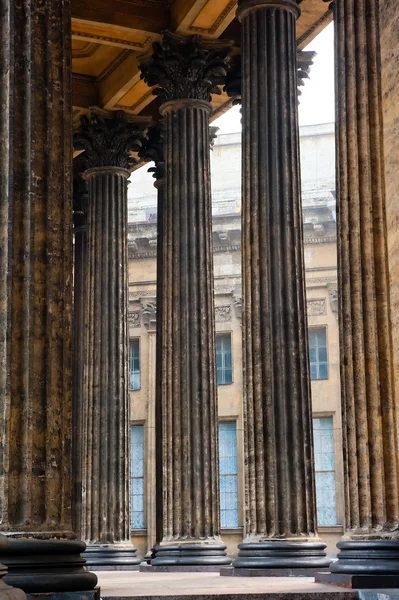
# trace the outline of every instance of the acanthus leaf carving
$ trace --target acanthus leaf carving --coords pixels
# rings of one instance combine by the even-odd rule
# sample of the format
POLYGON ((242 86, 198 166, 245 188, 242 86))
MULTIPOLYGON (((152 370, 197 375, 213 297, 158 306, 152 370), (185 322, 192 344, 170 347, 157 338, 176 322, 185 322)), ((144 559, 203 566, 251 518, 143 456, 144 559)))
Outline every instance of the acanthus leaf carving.
POLYGON ((74 132, 73 141, 74 148, 78 150, 84 150, 83 158, 87 169, 97 167, 118 167, 130 170, 137 161, 131 156, 131 152, 140 150, 143 136, 142 127, 136 123, 127 119, 126 114, 122 111, 115 112, 110 117, 106 117, 93 110, 89 115, 82 115, 78 129, 74 132))
POLYGON ((190 99, 210 101, 212 94, 220 94, 227 72, 228 56, 231 50, 231 43, 218 41, 218 44, 203 40, 201 36, 197 35, 186 37, 179 36, 170 32, 164 32, 161 42, 154 42, 152 56, 148 61, 141 64, 141 77, 150 87, 157 86, 153 91, 154 94, 160 96, 164 101, 190 99))
POLYGON ((158 122, 149 127, 143 140, 141 149, 139 151, 139 157, 144 160, 155 162, 155 167, 148 168, 148 172, 153 174, 154 179, 158 181, 164 177, 164 151, 163 142, 164 142, 162 122, 158 122))

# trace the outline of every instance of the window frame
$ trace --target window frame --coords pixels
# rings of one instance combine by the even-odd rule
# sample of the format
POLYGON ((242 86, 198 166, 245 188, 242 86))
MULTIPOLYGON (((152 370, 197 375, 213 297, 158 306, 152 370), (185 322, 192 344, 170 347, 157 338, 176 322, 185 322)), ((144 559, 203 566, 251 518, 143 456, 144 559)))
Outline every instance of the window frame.
POLYGON ((130 529, 133 534, 136 534, 147 530, 147 503, 146 499, 147 497, 146 490, 147 472, 146 474, 147 466, 145 458, 146 440, 146 427, 144 421, 130 422, 130 437, 129 441, 130 459, 130 481, 129 479, 130 487, 130 499, 129 497, 131 515, 130 520, 130 529), (137 528, 133 528, 133 496, 132 485, 134 479, 142 479, 143 483, 143 527, 137 528), (133 427, 142 427, 143 435, 143 464, 142 475, 134 477, 132 474, 133 472, 133 427))
POLYGON ((315 419, 330 419, 332 424, 331 436, 333 447, 333 451, 332 451, 334 463, 334 469, 316 469, 316 459, 314 455, 315 487, 316 493, 316 506, 317 522, 320 529, 324 528, 339 527, 342 525, 339 521, 338 514, 338 492, 339 494, 338 485, 337 458, 336 446, 335 425, 335 414, 333 413, 320 412, 320 413, 312 413, 312 431, 313 439, 315 430, 314 423, 315 419), (316 473, 334 473, 335 497, 335 523, 320 523, 317 504, 317 480, 316 473))
MULTIPOLYGON (((233 351, 232 348, 233 347, 232 340, 232 331, 217 331, 215 338, 215 349, 216 371, 216 378, 217 386, 221 386, 232 385, 234 382, 233 351), (227 381, 219 382, 218 373, 219 370, 217 364, 217 337, 227 337, 228 335, 230 342, 230 350, 231 368, 230 366, 231 374, 231 381, 225 382, 227 381)), ((221 368, 223 375, 228 367, 222 366, 221 368)), ((224 365, 224 357, 226 353, 224 352, 222 353, 223 361, 224 365)))
POLYGON ((141 337, 133 337, 135 338, 130 338, 129 343, 129 392, 133 392, 141 390, 141 337), (138 372, 136 371, 132 371, 131 367, 132 365, 132 347, 134 342, 138 342, 138 352, 139 368, 138 372), (132 374, 138 374, 139 379, 139 383, 138 387, 132 387, 132 374))
MULTIPOLYGON (((308 337, 309 359, 309 373, 311 381, 325 381, 329 380, 330 372, 329 358, 328 335, 328 329, 327 325, 319 324, 308 326, 308 337), (325 377, 320 377, 312 378, 311 373, 311 367, 312 363, 311 359, 311 354, 310 333, 316 331, 321 331, 321 330, 325 332, 325 341, 326 357, 326 361, 319 361, 319 359, 316 363, 312 362, 317 365, 318 372, 320 363, 326 364, 327 376, 325 377)), ((318 354, 318 348, 322 346, 317 346, 316 348, 318 354)))
POLYGON ((239 479, 240 475, 239 470, 239 457, 238 438, 237 434, 238 430, 238 419, 224 418, 218 421, 218 462, 219 488, 219 511, 220 527, 223 531, 240 529, 240 506, 239 483, 239 479), (236 464, 235 473, 222 473, 220 466, 221 459, 220 448, 220 425, 234 425, 235 441, 235 456, 236 464), (234 525, 222 526, 222 502, 221 481, 222 477, 228 478, 235 477, 236 497, 237 506, 236 511, 236 524, 234 525))

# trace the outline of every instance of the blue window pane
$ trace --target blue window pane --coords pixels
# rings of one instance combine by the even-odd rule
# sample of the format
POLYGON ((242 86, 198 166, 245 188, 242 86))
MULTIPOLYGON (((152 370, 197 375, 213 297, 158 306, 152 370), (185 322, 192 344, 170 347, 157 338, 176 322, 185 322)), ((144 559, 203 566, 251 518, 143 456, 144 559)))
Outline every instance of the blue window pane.
POLYGON ((131 462, 131 525, 132 529, 140 529, 145 527, 144 518, 144 425, 135 425, 130 428, 131 462))
POLYGON ((317 516, 319 525, 333 525, 337 524, 336 508, 336 485, 335 472, 334 449, 334 440, 333 421, 332 417, 314 418, 313 424, 315 455, 316 494, 317 516))
POLYGON ((216 355, 217 377, 217 381, 218 385, 222 385, 231 384, 233 380, 232 373, 232 364, 231 341, 231 333, 227 334, 218 334, 216 337, 216 355))
POLYGON ((135 339, 130 342, 130 390, 136 390, 140 389, 140 346, 139 339, 135 339))
POLYGON ((327 349, 326 328, 324 327, 319 329, 311 329, 308 334, 309 342, 310 373, 310 375, 312 380, 321 379, 328 379, 328 366, 327 349))
POLYGON ((219 460, 220 482, 220 519, 222 528, 238 526, 238 480, 237 449, 236 426, 235 422, 219 423, 219 460))

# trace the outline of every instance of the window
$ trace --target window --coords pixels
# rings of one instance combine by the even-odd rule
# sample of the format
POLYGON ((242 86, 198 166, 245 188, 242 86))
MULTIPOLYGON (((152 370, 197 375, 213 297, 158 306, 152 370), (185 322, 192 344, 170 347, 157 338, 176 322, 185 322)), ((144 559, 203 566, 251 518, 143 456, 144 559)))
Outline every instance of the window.
POLYGON ((316 479, 316 494, 317 516, 319 526, 329 526, 337 524, 336 505, 336 492, 335 469, 334 450, 333 421, 333 417, 313 418, 314 446, 314 452, 316 479))
POLYGON ((231 333, 226 334, 218 334, 216 337, 216 352, 217 374, 217 384, 219 385, 232 384, 232 364, 231 341, 231 333))
POLYGON ((220 494, 220 519, 222 528, 227 528, 238 527, 238 480, 236 422, 224 422, 219 424, 219 450, 220 494))
POLYGON ((145 527, 144 520, 144 425, 133 425, 130 429, 131 437, 130 441, 131 445, 131 529, 141 529, 145 527))
POLYGON ((140 346, 139 339, 135 339, 130 342, 130 390, 140 390, 140 346))
POLYGON ((322 328, 313 328, 309 329, 309 341, 310 363, 310 371, 311 379, 313 380, 328 379, 328 373, 327 351, 326 332, 326 327, 322 328))

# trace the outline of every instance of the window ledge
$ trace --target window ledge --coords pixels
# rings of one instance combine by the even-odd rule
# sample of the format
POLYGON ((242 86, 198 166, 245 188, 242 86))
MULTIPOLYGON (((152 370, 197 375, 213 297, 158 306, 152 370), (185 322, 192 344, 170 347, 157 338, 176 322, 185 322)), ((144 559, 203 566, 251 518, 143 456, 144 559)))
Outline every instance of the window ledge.
POLYGON ((339 525, 323 526, 319 526, 318 529, 319 533, 343 533, 344 529, 343 525, 339 525))
POLYGON ((138 536, 147 535, 147 528, 142 528, 144 529, 132 529, 131 531, 131 535, 134 536, 138 536))
POLYGON ((221 532, 225 534, 238 534, 243 532, 243 526, 237 526, 239 527, 229 528, 221 528, 221 532))

